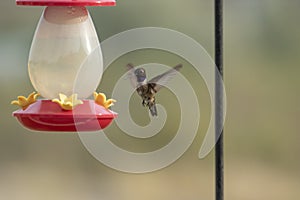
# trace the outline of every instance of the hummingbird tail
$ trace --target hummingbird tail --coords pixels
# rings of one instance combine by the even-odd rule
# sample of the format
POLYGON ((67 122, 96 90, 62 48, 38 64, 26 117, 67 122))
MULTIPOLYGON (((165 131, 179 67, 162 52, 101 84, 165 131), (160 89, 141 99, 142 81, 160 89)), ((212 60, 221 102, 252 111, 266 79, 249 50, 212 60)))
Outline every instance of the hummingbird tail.
POLYGON ((152 116, 157 116, 157 112, 156 105, 154 104, 150 106, 149 105, 149 109, 150 111, 152 116))

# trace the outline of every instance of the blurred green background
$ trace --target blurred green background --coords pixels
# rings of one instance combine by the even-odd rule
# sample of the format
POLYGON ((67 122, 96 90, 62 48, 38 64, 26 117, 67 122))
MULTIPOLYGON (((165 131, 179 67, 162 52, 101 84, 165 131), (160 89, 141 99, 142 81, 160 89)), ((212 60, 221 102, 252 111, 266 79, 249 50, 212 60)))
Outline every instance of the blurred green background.
MULTIPOLYGON (((132 52, 115 61, 104 75, 100 86, 101 90, 109 94, 113 83, 124 70, 123 66, 128 62, 140 63, 157 62, 172 65, 182 62, 186 66, 181 73, 190 78, 191 84, 199 91, 197 95, 201 103, 202 118, 198 135, 189 150, 175 163, 169 167, 153 173, 140 175, 126 174, 107 168, 91 156, 83 146, 76 134, 35 133, 23 129, 10 114, 17 108, 9 104, 18 95, 28 94, 33 90, 27 72, 27 59, 33 34, 42 11, 42 7, 16 7, 14 0, 6 0, 0 2, 0 93, 0 113, 0 198, 9 200, 28 199, 32 200, 39 199, 103 199, 107 200, 164 199, 214 199, 214 156, 213 152, 203 160, 197 160, 197 154, 208 125, 210 101, 201 77, 193 77, 194 72, 191 66, 179 57, 166 52, 151 50, 132 52)), ((233 200, 280 199, 297 199, 300 194, 300 147, 299 108, 300 39, 299 18, 300 1, 292 0, 226 0, 224 4, 225 66, 225 81, 227 96, 227 115, 225 129, 225 198, 233 200)), ((89 8, 101 41, 113 35, 129 29, 148 26, 169 28, 183 33, 195 39, 213 56, 213 1, 199 0, 174 1, 170 0, 159 1, 119 0, 116 7, 96 8, 89 8)), ((172 126, 173 119, 176 123, 180 119, 175 115, 168 120, 166 129, 158 137, 148 141, 137 140, 132 142, 120 132, 114 123, 108 130, 108 136, 122 147, 139 152, 159 148, 168 142, 174 136, 166 134, 177 128, 172 126)), ((169 91, 165 90, 160 96, 160 101, 169 111, 178 103, 169 91)), ((140 119, 140 112, 133 106, 135 102, 141 104, 135 95, 130 106, 133 116, 139 124, 147 123, 147 119, 140 119)), ((146 110, 142 115, 147 115, 146 110)))

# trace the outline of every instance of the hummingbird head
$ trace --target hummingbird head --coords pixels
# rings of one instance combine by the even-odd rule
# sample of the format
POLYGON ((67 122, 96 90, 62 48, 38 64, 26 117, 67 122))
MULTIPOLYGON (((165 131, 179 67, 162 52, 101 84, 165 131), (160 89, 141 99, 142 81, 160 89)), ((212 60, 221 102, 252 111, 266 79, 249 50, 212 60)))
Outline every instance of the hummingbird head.
POLYGON ((144 81, 146 78, 146 72, 144 68, 139 68, 134 71, 136 72, 134 72, 137 78, 137 81, 140 83, 144 82, 144 81))

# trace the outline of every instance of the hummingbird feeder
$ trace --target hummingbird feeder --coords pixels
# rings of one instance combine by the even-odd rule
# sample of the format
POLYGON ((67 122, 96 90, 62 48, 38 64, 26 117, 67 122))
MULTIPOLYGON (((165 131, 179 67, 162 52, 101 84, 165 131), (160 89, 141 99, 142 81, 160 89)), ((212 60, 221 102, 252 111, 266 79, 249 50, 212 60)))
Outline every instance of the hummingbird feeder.
POLYGON ((113 6, 116 4, 115 0, 16 0, 16 5, 39 6, 46 6, 38 24, 31 46, 28 63, 28 70, 31 82, 37 92, 31 93, 28 97, 20 96, 12 104, 18 105, 22 108, 14 112, 13 114, 23 126, 32 130, 41 131, 55 131, 64 132, 87 131, 96 131, 107 127, 118 114, 108 109, 114 103, 114 99, 107 99, 103 93, 98 93, 95 91, 102 77, 103 61, 100 45, 94 25, 88 11, 85 6, 113 6), (86 99, 94 93, 94 100, 86 99), (38 95, 44 99, 37 99, 38 95))

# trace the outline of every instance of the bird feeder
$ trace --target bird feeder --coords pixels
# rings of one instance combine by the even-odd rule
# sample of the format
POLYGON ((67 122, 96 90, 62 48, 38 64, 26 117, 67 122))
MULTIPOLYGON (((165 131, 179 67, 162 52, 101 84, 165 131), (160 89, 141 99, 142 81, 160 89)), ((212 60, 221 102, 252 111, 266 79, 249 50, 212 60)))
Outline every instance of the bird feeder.
POLYGON ((20 105, 21 109, 14 112, 13 114, 23 126, 32 130, 41 131, 55 131, 64 132, 87 131, 96 131, 107 127, 118 114, 108 109, 115 101, 111 99, 107 100, 104 94, 95 91, 102 77, 103 61, 100 45, 93 23, 88 11, 85 6, 115 6, 115 0, 16 0, 16 5, 39 6, 46 6, 38 24, 31 46, 28 63, 28 70, 31 82, 37 92, 31 93, 28 97, 20 96, 12 104, 20 105), (94 100, 87 98, 94 93, 94 100), (36 99, 39 95, 44 99, 36 99))

